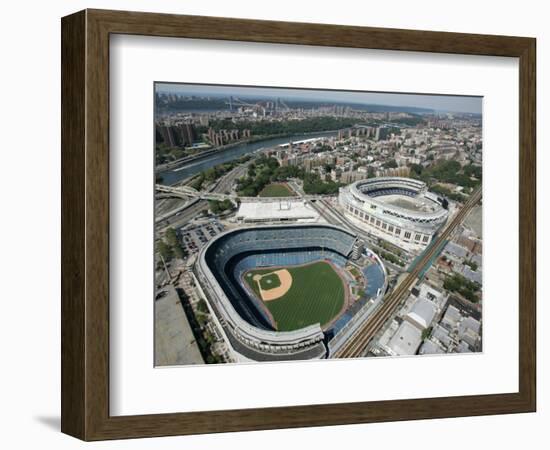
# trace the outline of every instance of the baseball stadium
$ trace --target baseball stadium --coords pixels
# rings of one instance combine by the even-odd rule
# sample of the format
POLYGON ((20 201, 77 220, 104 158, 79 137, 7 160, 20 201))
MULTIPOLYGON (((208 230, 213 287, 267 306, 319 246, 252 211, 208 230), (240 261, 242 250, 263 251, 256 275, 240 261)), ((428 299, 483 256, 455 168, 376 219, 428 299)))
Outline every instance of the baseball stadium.
POLYGON ((340 189, 339 196, 339 204, 344 210, 346 215, 359 222, 363 228, 392 242, 403 247, 423 249, 430 243, 437 232, 446 221, 449 213, 444 207, 445 200, 428 191, 426 184, 422 181, 409 178, 397 177, 380 177, 369 179, 361 180, 340 189))
POLYGON ((380 259, 353 233, 337 226, 325 224, 294 224, 239 228, 220 234, 201 250, 193 271, 199 288, 233 352, 237 361, 266 361, 299 360, 329 358, 366 318, 381 300, 387 286, 386 271, 380 259))

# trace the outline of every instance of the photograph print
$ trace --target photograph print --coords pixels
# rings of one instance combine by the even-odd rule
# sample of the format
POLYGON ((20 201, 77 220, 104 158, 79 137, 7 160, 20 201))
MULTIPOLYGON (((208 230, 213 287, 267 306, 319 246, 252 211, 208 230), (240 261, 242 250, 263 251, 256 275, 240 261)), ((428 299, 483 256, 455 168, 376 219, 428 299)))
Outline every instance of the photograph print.
POLYGON ((482 352, 482 97, 471 96, 327 90, 157 82, 154 86, 155 228, 154 304, 155 366, 320 360, 325 359, 436 355, 482 352))

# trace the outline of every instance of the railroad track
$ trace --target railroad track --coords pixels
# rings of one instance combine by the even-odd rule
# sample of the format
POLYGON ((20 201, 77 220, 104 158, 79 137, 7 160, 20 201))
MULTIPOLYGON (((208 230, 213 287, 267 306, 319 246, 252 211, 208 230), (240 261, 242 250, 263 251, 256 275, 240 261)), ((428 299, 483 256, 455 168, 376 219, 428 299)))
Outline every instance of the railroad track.
POLYGON ((421 259, 414 269, 386 298, 380 308, 371 315, 365 322, 338 351, 334 353, 333 358, 351 358, 361 356, 364 351, 371 340, 395 311, 403 297, 417 280, 418 276, 426 265, 438 250, 440 246, 451 234, 462 221, 474 206, 481 200, 482 194, 481 186, 474 191, 461 210, 459 211, 433 244, 426 250, 421 259))

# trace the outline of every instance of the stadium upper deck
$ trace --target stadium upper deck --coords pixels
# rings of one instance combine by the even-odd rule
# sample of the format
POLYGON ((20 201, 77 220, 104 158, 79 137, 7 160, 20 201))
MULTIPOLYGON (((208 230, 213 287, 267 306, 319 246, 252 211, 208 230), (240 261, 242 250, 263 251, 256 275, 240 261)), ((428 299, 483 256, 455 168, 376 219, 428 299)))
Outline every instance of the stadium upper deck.
POLYGON ((362 180, 340 189, 339 202, 344 209, 346 214, 362 222, 364 227, 373 231, 381 233, 397 243, 404 243, 424 247, 430 243, 434 235, 447 220, 448 212, 442 205, 443 199, 428 191, 425 183, 419 180, 399 177, 382 177, 362 180))

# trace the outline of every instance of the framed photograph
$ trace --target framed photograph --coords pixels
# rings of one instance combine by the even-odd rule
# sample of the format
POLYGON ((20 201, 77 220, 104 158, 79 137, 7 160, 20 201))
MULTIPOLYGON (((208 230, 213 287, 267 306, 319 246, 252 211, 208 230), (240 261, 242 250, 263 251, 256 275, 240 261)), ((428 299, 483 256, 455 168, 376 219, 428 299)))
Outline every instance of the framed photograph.
POLYGON ((535 38, 527 38, 97 10, 87 10, 62 18, 62 431, 85 440, 128 438, 526 412, 536 409, 536 220, 535 38))

